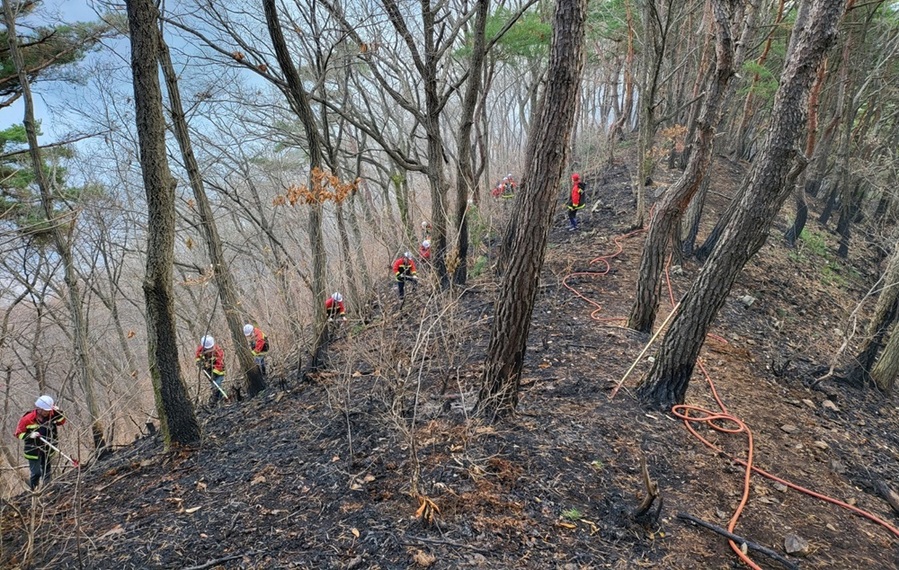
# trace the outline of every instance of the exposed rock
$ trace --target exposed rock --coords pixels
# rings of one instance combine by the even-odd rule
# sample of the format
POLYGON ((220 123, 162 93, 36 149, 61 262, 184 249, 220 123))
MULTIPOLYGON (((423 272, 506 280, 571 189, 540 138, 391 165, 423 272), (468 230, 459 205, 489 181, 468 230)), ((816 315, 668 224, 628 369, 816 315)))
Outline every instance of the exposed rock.
POLYGON ((840 410, 834 403, 834 402, 828 399, 826 399, 821 404, 823 408, 831 410, 835 412, 839 412, 840 410))
POLYGON ((738 298, 739 302, 744 305, 745 308, 750 308, 758 299, 750 295, 745 295, 738 298))
POLYGON ((785 424, 780 427, 782 431, 788 434, 792 434, 796 433, 800 431, 798 427, 794 425, 790 424, 785 424))
POLYGON ((805 540, 797 535, 791 533, 787 535, 784 540, 784 549, 787 554, 803 557, 809 554, 809 543, 805 540))

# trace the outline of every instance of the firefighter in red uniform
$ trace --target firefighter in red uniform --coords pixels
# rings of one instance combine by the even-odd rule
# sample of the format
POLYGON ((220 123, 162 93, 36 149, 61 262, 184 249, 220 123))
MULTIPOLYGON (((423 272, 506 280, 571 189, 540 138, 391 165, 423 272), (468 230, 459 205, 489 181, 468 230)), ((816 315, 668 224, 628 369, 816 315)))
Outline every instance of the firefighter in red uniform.
POLYGON ((25 442, 24 453, 29 462, 30 476, 29 484, 32 491, 40 484, 41 480, 46 484, 51 481, 51 457, 54 451, 51 446, 57 446, 57 427, 65 423, 66 419, 61 410, 55 406, 53 398, 47 395, 42 395, 36 400, 34 409, 24 414, 17 425, 15 436, 25 442))
POLYGON ((571 177, 572 183, 570 198, 567 205, 568 211, 569 231, 573 231, 577 229, 578 225, 576 217, 578 211, 584 207, 584 183, 581 181, 578 173, 573 173, 571 177))
POLYGON ((429 239, 426 239, 422 241, 419 249, 419 253, 420 259, 426 262, 430 262, 430 253, 431 243, 429 239))
POLYGON ((328 322, 333 322, 335 317, 340 317, 341 321, 346 321, 346 313, 345 306, 342 295, 338 292, 334 292, 325 302, 325 306, 326 314, 328 318, 328 322))
POLYGON ((263 331, 257 327, 249 323, 244 325, 243 330, 244 334, 247 338, 256 364, 264 377, 267 375, 265 358, 269 350, 269 345, 267 337, 263 331))
POLYGON ((508 173, 502 182, 502 190, 501 197, 504 199, 509 199, 514 198, 516 187, 516 183, 512 173, 508 173))
POLYGON ((200 344, 196 350, 196 365, 207 374, 209 379, 213 384, 213 388, 210 400, 210 405, 215 405, 223 395, 222 385, 225 378, 224 351, 215 341, 213 337, 209 335, 202 336, 200 344))
POLYGON ((394 262, 392 267, 397 285, 400 302, 404 300, 405 280, 417 281, 416 266, 410 252, 406 251, 403 255, 394 262))

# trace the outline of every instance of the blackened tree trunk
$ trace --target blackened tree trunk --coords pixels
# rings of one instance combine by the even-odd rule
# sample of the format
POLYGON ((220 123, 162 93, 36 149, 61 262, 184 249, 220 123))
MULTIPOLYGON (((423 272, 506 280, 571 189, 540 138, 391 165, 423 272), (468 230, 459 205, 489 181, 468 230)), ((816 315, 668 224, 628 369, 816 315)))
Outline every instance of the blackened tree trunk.
POLYGON ((847 369, 845 376, 852 382, 862 386, 866 381, 879 352, 883 347, 885 336, 895 321, 899 310, 899 243, 895 243, 880 283, 880 290, 872 317, 866 328, 863 344, 859 349, 853 362, 847 369))
POLYGON ((647 406, 667 410, 673 405, 682 403, 698 356, 709 328, 743 267, 765 242, 771 224, 790 190, 784 185, 798 174, 799 169, 791 167, 799 154, 796 144, 806 125, 807 98, 818 67, 836 36, 837 26, 844 9, 845 0, 813 0, 807 24, 794 32, 799 35, 784 68, 775 98, 767 136, 749 174, 747 186, 729 224, 722 234, 719 242, 684 298, 662 343, 652 368, 638 389, 639 396, 647 406))
MULTIPOLYGON (((242 374, 245 374, 248 396, 252 397, 265 390, 265 382, 261 371, 255 362, 242 329, 247 320, 240 301, 235 283, 226 260, 214 217, 192 146, 187 122, 181 100, 177 77, 164 36, 160 31, 158 40, 159 50, 159 59, 169 97, 170 110, 175 137, 179 145, 195 200, 197 213, 207 250, 222 307, 238 360, 242 374)), ((213 331, 205 331, 208 335, 213 331)))
POLYGON ((737 22, 733 21, 735 14, 739 17, 743 12, 736 9, 741 4, 735 1, 713 0, 712 5, 715 20, 716 38, 716 68, 707 88, 707 93, 700 116, 697 120, 696 137, 686 170, 678 180, 668 190, 658 206, 649 228, 639 269, 635 300, 628 319, 628 327, 643 332, 650 332, 656 316, 661 288, 663 266, 678 227, 680 217, 701 185, 711 160, 715 129, 722 115, 721 104, 727 91, 728 84, 733 74, 733 42, 732 29, 737 22))
POLYGON ((471 35, 473 43, 466 88, 462 107, 460 111, 461 121, 458 136, 458 155, 456 210, 455 223, 458 230, 456 254, 456 266, 453 273, 453 284, 464 285, 467 280, 467 261, 469 245, 468 211, 469 199, 476 186, 473 164, 473 146, 472 135, 475 117, 475 110, 479 97, 485 52, 485 33, 489 4, 489 0, 478 0, 475 23, 471 35))
POLYGON ((871 377, 878 389, 886 393, 890 393, 894 387, 896 378, 899 373, 899 334, 894 330, 889 339, 880 357, 870 373, 871 377))
POLYGON ((100 408, 94 390, 95 385, 94 372, 88 348, 87 322, 85 317, 80 282, 74 262, 70 237, 65 236, 66 224, 59 220, 54 212, 54 200, 50 181, 47 177, 38 140, 29 75, 18 41, 15 22, 16 16, 12 3, 8 0, 2 1, 6 24, 9 54, 15 68, 24 103, 24 125, 35 181, 39 189, 41 205, 50 227, 54 245, 63 267, 63 276, 68 296, 68 303, 71 314, 74 358, 90 417, 93 442, 98 455, 102 455, 106 447, 106 443, 103 424, 100 418, 100 408))
POLYGON ((570 136, 584 63, 586 0, 557 0, 553 21, 553 34, 545 94, 528 142, 522 188, 515 200, 513 218, 519 221, 514 226, 508 261, 501 282, 477 407, 481 414, 493 420, 511 414, 517 406, 521 374, 532 313, 538 289, 539 275, 544 259, 546 243, 554 212, 554 200, 567 158, 570 136))
POLYGON ((201 432, 180 374, 174 309, 173 276, 175 229, 175 181, 170 173, 165 146, 165 122, 163 114, 161 88, 158 76, 158 12, 152 0, 126 0, 129 29, 137 128, 142 172, 148 207, 148 234, 146 275, 143 284, 147 310, 148 344, 150 370, 163 439, 167 448, 174 444, 186 445, 199 442, 201 432))
MULTIPOLYGON (((808 132, 806 141, 805 154, 811 162, 816 148, 818 124, 818 109, 820 92, 823 85, 827 63, 825 59, 819 67, 816 78, 810 93, 808 107, 808 132)), ((808 207, 805 189, 807 175, 810 169, 806 169, 797 183, 794 187, 795 213, 794 221, 785 233, 784 237, 790 247, 794 247, 803 230, 808 218, 808 207)))

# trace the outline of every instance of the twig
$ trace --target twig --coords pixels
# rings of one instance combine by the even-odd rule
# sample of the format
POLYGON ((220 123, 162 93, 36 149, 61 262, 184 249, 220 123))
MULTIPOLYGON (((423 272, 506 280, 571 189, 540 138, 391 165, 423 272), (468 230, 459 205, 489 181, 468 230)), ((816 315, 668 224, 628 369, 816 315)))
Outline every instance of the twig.
POLYGON ((233 555, 211 560, 203 564, 189 567, 182 568, 181 570, 203 570, 231 560, 237 559, 246 556, 252 556, 260 554, 265 551, 253 551, 245 553, 233 555))
MULTIPOLYGON (((640 517, 646 514, 653 504, 656 498, 659 498, 659 493, 658 484, 652 480, 649 474, 645 454, 641 453, 640 459, 641 467, 641 471, 644 484, 646 488, 646 494, 641 503, 634 512, 634 517, 640 517)), ((657 510, 656 516, 659 514, 657 510)))
POLYGON ((734 534, 716 525, 704 521, 686 513, 677 513, 677 518, 689 521, 720 534, 741 545, 745 545, 747 548, 768 556, 784 565, 787 568, 791 570, 799 570, 799 564, 790 561, 775 551, 734 534))
POLYGON ((899 515, 899 495, 894 491, 882 480, 874 480, 873 483, 875 488, 882 497, 892 508, 899 515))
POLYGON ((455 542, 448 540, 435 539, 408 535, 404 535, 398 542, 404 543, 404 539, 408 539, 413 542, 418 542, 432 544, 445 545, 454 547, 467 549, 484 554, 488 554, 491 552, 467 544, 455 542))

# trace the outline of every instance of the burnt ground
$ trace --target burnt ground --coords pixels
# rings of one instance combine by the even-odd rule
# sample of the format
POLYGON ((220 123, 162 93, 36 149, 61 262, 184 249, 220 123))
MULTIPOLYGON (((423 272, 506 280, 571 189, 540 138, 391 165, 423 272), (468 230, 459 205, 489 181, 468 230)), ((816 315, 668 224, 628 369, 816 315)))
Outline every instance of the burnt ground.
MULTIPOLYGON (((455 298, 431 296, 420 286, 400 312, 387 288, 380 292, 387 316, 351 328, 330 347, 330 367, 311 382, 292 381, 253 400, 222 405, 215 414, 201 413, 206 438, 200 448, 164 453, 157 436, 149 436, 80 472, 68 470, 41 496, 20 495, 2 508, 2 561, 5 568, 23 567, 30 527, 34 529, 34 568, 396 569, 401 568, 613 568, 720 569, 742 566, 723 537, 676 518, 684 512, 724 528, 740 502, 743 486, 747 436, 696 428, 724 451, 709 450, 673 416, 640 408, 632 391, 650 365, 643 359, 613 400, 609 395, 649 339, 621 326, 629 307, 642 240, 639 234, 619 239, 633 219, 633 205, 623 167, 591 176, 590 199, 602 202, 592 213, 582 212, 582 231, 569 233, 560 214, 553 232, 530 336, 518 415, 493 426, 469 417, 489 336, 496 285, 486 272, 455 298), (640 466, 642 456, 663 500, 658 519, 631 515, 646 493, 640 466)), ((787 249, 779 238, 788 220, 778 219, 772 238, 738 280, 703 350, 702 361, 728 411, 752 429, 755 465, 788 481, 869 512, 895 527, 899 520, 876 490, 877 483, 899 484, 897 400, 830 378, 816 383, 844 344, 848 316, 874 280, 873 254, 859 245, 848 263, 834 260, 836 238, 812 222, 809 229, 830 247, 787 249)), ((888 529, 845 509, 753 474, 749 499, 734 532, 783 554, 785 537, 795 534, 809 543, 804 557, 787 556, 794 564, 815 569, 899 568, 897 537, 888 529)), ((720 210, 735 190, 741 168, 719 157, 708 208, 720 210)), ((687 395, 688 403, 718 411, 698 368, 687 395)), ((682 295, 700 268, 692 261, 672 270, 673 290, 682 295)), ((780 563, 749 551, 761 568, 784 568, 780 563)), ((858 332, 848 342, 843 362, 859 343, 858 332)))

